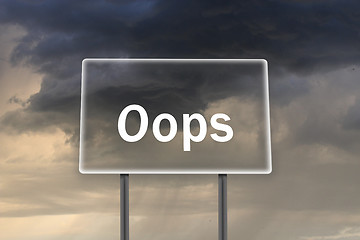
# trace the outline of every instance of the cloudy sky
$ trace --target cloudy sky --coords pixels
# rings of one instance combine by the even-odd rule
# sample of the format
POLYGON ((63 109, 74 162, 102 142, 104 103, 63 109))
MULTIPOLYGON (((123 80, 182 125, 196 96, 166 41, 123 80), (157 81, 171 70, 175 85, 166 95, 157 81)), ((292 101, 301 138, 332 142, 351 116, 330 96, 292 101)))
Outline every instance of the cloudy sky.
MULTIPOLYGON (((352 240, 360 238, 360 192, 358 186, 360 182, 360 84, 359 76, 360 4, 356 1, 323 0, 308 1, 242 1, 236 2, 214 1, 26 1, 0 0, 0 238, 8 240, 21 239, 119 239, 119 175, 81 175, 78 170, 78 159, 81 59, 95 57, 225 58, 266 58, 269 64, 273 159, 273 172, 269 175, 232 175, 228 177, 229 239, 284 240, 325 240, 329 239, 352 240)), ((217 175, 137 175, 130 177, 130 238, 135 239, 217 239, 217 175)))

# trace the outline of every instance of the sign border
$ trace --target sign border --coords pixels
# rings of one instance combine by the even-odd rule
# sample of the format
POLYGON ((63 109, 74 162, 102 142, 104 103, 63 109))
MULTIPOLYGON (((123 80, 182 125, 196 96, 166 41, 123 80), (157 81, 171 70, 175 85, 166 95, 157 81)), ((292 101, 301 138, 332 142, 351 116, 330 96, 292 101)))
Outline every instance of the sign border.
POLYGON ((184 59, 162 58, 86 58, 82 60, 81 85, 81 95, 80 118, 80 130, 79 153, 79 172, 83 174, 270 174, 272 171, 272 162, 271 139, 270 116, 269 86, 268 73, 268 62, 264 59, 184 59), (265 134, 266 142, 265 146, 266 150, 266 169, 254 169, 234 170, 228 169, 219 171, 210 169, 198 170, 174 170, 168 169, 157 170, 135 169, 137 170, 129 169, 124 169, 120 171, 111 169, 95 170, 86 170, 83 166, 83 151, 84 127, 83 120, 85 113, 85 91, 83 86, 85 85, 84 79, 86 78, 86 71, 85 71, 87 62, 94 62, 92 61, 103 62, 175 62, 187 62, 191 63, 206 62, 227 62, 232 63, 236 62, 251 63, 251 62, 262 63, 264 70, 263 80, 264 82, 264 87, 263 91, 264 95, 265 134))

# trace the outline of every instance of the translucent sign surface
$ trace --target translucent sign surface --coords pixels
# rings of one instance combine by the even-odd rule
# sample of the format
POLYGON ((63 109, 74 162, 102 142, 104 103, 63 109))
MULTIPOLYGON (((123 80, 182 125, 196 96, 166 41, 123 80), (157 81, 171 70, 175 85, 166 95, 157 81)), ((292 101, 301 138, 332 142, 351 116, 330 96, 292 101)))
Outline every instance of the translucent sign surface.
POLYGON ((118 59, 85 59, 82 64, 82 78, 80 148, 80 172, 92 174, 174 174, 178 173, 191 174, 266 174, 271 172, 271 151, 267 61, 259 59, 118 59))

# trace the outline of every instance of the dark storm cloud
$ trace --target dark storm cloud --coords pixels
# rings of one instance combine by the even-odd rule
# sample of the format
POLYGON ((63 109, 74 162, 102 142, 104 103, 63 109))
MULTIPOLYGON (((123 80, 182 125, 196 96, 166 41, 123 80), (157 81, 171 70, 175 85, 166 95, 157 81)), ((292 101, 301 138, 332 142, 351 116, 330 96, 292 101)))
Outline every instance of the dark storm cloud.
POLYGON ((31 60, 50 71, 47 64, 52 61, 73 56, 84 57, 118 56, 167 57, 207 57, 266 58, 273 64, 299 71, 307 71, 340 63, 345 64, 359 59, 359 54, 354 50, 359 39, 358 24, 360 17, 358 13, 359 5, 358 1, 319 1, 315 3, 307 2, 269 1, 242 1, 238 3, 229 3, 221 1, 56 1, 23 2, 19 1, 4 1, 1 10, 2 14, 1 21, 5 23, 16 23, 25 27, 29 32, 13 54, 14 61, 31 56, 31 60))
POLYGON ((42 112, 55 111, 66 114, 78 111, 79 101, 81 59, 88 57, 160 57, 183 58, 264 58, 269 61, 271 74, 274 80, 271 84, 271 91, 287 93, 271 95, 275 103, 286 103, 296 96, 307 91, 306 82, 294 82, 295 86, 303 85, 300 89, 286 82, 275 80, 285 72, 307 73, 358 62, 360 51, 356 51, 360 37, 359 28, 360 17, 358 13, 359 5, 358 1, 320 1, 316 2, 278 1, 245 1, 228 3, 223 1, 33 1, 3 1, 0 10, 0 22, 4 24, 19 24, 28 32, 18 43, 12 54, 12 63, 26 62, 45 75, 40 91, 29 99, 29 110, 42 112))

